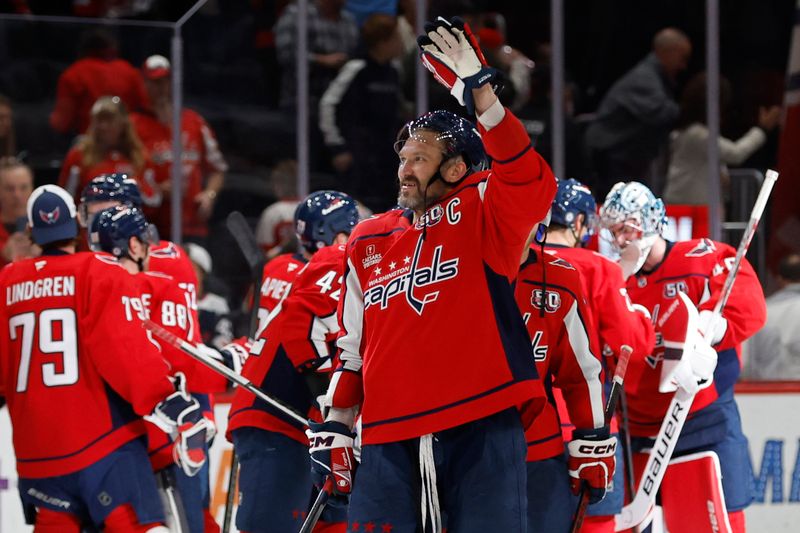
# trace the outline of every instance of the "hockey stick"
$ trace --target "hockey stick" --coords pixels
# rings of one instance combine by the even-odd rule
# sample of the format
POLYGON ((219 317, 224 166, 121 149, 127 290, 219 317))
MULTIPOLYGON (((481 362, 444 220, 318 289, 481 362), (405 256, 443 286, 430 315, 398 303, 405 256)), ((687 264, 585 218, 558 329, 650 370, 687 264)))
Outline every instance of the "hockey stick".
POLYGON ((319 520, 333 490, 333 479, 329 476, 320 490, 300 529, 299 533, 311 533, 319 520))
MULTIPOLYGON (((612 385, 604 413, 605 425, 609 424, 614 415, 624 382, 624 378, 627 368, 628 363, 632 354, 632 347, 623 344, 620 349, 620 354, 612 381, 612 385)), ((589 502, 590 491, 585 481, 582 485, 578 506, 575 513, 571 533, 577 533, 581 528, 589 502)))
MULTIPOLYGON (((257 322, 257 301, 260 288, 264 262, 264 256, 258 246, 254 235, 249 225, 240 211, 232 211, 226 219, 226 226, 236 241, 250 269, 253 286, 253 304, 249 323, 248 334, 249 338, 254 338, 257 322)), ((223 519, 222 533, 229 533, 231 523, 236 489, 238 478, 238 457, 234 448, 231 454, 231 458, 225 508, 223 519)))
MULTIPOLYGON (((695 395, 678 388, 667 410, 667 415, 662 423, 644 470, 644 474, 632 502, 624 507, 621 513, 617 515, 615 530, 622 531, 636 527, 645 520, 655 503, 655 498, 666 471, 695 395)), ((751 213, 749 221, 741 240, 733 263, 723 286, 720 297, 713 310, 714 316, 720 316, 730 296, 736 276, 760 221, 775 182, 778 178, 778 173, 772 170, 768 170, 751 213)), ((713 333, 709 331, 705 335, 709 336, 713 333)), ((709 323, 713 323, 713 316, 709 323)))
POLYGON ((251 338, 254 336, 257 322, 257 301, 261 283, 261 277, 265 261, 264 255, 258 246, 257 242, 250 227, 245 218, 239 211, 233 211, 228 216, 226 220, 226 226, 228 230, 234 238, 251 271, 251 278, 253 285, 253 304, 248 331, 251 338))
POLYGON ((308 420, 292 408, 269 396, 247 379, 210 356, 204 353, 193 344, 179 337, 151 320, 147 319, 142 322, 144 327, 158 337, 223 376, 233 383, 237 384, 271 406, 277 409, 297 422, 303 425, 308 425, 308 420))

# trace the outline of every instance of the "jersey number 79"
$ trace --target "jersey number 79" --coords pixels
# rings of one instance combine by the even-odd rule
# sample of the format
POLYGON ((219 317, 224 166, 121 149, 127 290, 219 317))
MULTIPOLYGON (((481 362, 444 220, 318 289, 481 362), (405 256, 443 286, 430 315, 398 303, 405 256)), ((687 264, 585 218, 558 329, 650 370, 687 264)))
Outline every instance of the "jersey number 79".
POLYGON ((9 334, 12 341, 21 340, 20 363, 17 378, 16 392, 23 392, 27 390, 33 349, 34 333, 38 328, 37 343, 37 352, 41 354, 60 354, 62 358, 61 372, 57 371, 58 367, 54 362, 41 363, 42 383, 48 387, 71 385, 78 381, 78 371, 76 317, 74 310, 67 308, 49 309, 40 312, 38 318, 34 312, 28 312, 12 316, 9 321, 9 334), (61 331, 60 339, 54 338, 54 331, 61 331))

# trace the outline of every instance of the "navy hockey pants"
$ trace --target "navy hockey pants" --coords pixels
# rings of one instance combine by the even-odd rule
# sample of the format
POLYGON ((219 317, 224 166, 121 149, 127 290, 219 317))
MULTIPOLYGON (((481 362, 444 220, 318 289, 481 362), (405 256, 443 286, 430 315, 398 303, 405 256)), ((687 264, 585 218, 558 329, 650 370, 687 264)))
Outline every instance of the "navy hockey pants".
MULTIPOLYGON (((494 415, 434 434, 433 451, 439 500, 447 530, 456 533, 482 533, 493 531, 508 533, 527 533, 527 506, 525 458, 527 450, 522 426, 516 409, 508 409, 494 415)), ((348 531, 390 531, 394 533, 422 533, 421 511, 420 438, 397 442, 362 446, 361 463, 356 472, 348 517, 348 531)))
POLYGON ((144 437, 125 444, 90 466, 70 474, 48 478, 20 478, 18 488, 28 516, 32 507, 44 507, 54 511, 65 512, 75 515, 84 523, 100 528, 106 517, 117 507, 124 504, 131 504, 141 525, 164 521, 164 515, 154 476, 151 468, 144 437))
MULTIPOLYGON (((236 515, 236 528, 251 533, 268 533, 295 532, 299 530, 310 506, 317 493, 313 488, 310 473, 310 461, 308 447, 282 434, 250 427, 232 430, 233 444, 240 461, 239 486, 240 500, 236 515)), ((320 520, 326 522, 344 522, 346 518, 346 508, 344 502, 331 498, 320 520)))

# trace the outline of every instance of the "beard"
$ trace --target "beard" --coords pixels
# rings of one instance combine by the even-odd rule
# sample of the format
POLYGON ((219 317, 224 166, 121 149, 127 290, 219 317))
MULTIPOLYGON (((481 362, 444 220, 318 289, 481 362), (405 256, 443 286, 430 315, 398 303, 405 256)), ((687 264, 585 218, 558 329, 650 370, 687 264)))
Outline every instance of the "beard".
POLYGON ((414 177, 410 177, 405 179, 400 184, 400 189, 398 194, 397 203, 402 207, 414 210, 415 211, 420 211, 424 208, 423 193, 418 179, 414 177), (412 185, 410 188, 406 189, 403 185, 405 183, 412 185))

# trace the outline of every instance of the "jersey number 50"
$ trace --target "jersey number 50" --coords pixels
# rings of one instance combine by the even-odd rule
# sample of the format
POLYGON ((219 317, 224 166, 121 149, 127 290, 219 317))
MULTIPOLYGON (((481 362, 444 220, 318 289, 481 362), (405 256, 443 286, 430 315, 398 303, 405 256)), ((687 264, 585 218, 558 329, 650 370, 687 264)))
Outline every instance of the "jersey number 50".
POLYGON ((76 317, 74 310, 67 308, 49 309, 39 312, 38 321, 34 311, 12 316, 9 321, 10 339, 15 341, 21 338, 21 349, 16 392, 26 392, 33 348, 34 332, 38 324, 38 343, 37 352, 41 354, 61 354, 63 360, 60 373, 55 362, 42 363, 42 383, 49 387, 72 385, 78 381, 78 371, 76 317), (60 339, 54 338, 54 331, 60 331, 60 339))

